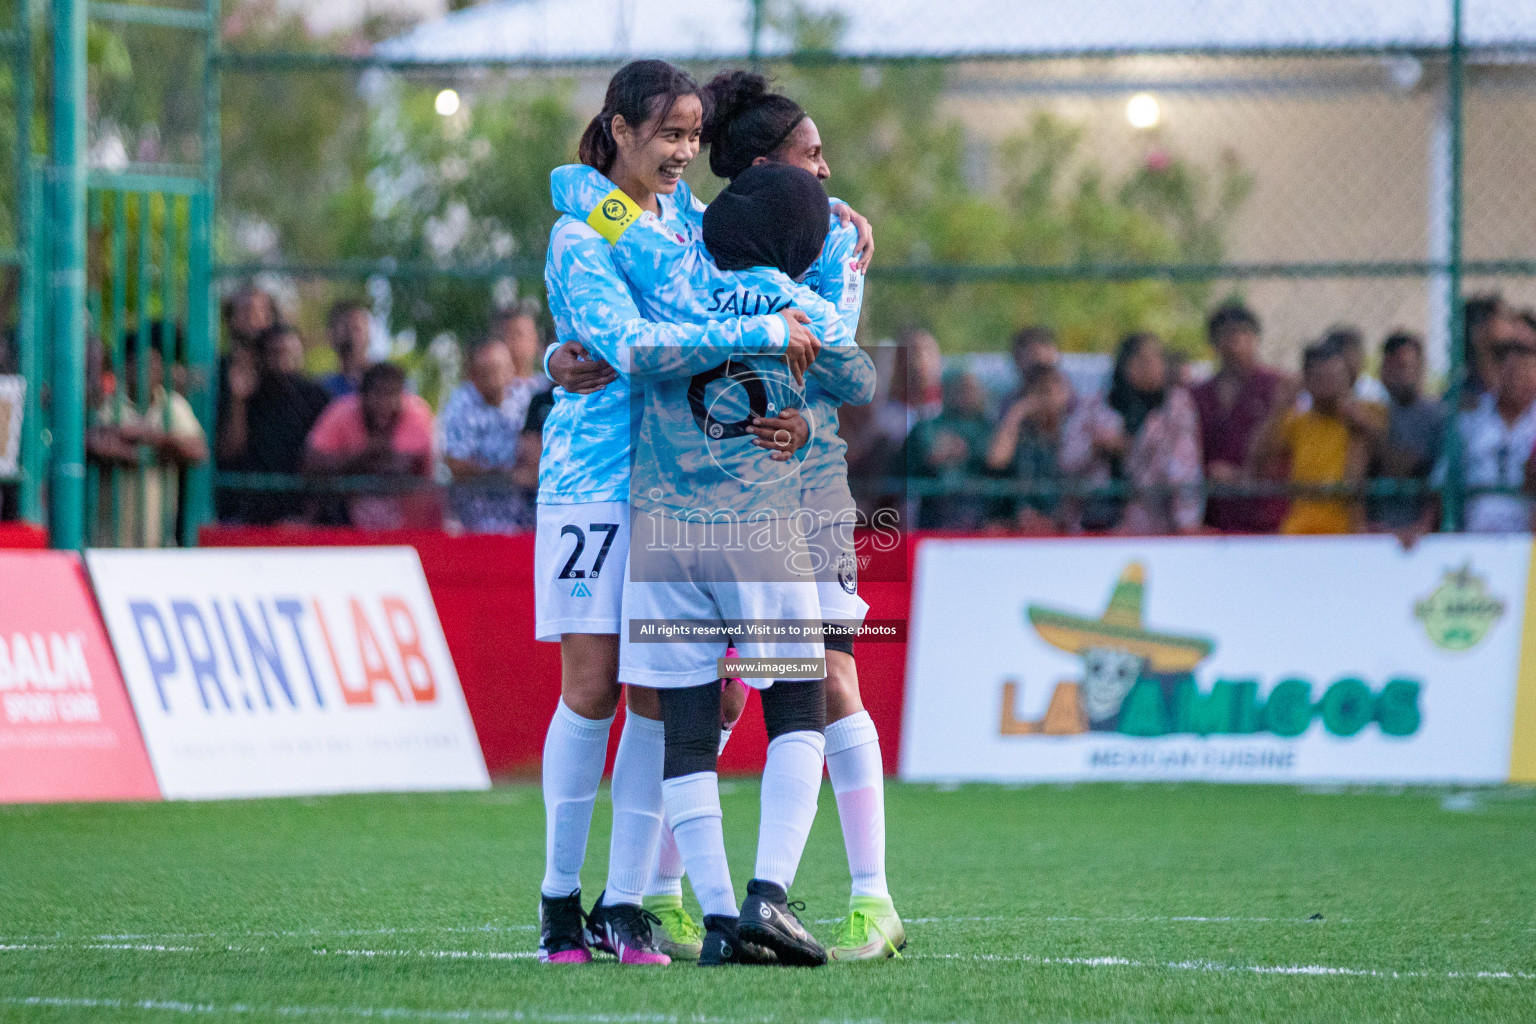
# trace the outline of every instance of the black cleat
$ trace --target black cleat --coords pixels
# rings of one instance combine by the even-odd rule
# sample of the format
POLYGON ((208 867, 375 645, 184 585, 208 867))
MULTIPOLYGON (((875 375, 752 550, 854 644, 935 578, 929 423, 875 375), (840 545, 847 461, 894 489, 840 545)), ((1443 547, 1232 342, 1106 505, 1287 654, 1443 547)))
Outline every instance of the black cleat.
POLYGON ((789 904, 785 890, 773 883, 758 879, 748 882, 746 899, 742 905, 739 928, 740 936, 747 941, 759 944, 773 951, 781 964, 789 966, 821 966, 827 963, 828 957, 824 947, 805 929, 793 909, 804 909, 804 903, 789 904))
POLYGON ((651 926, 661 923, 656 916, 638 905, 620 903, 612 905, 604 905, 604 892, 588 916, 584 934, 587 945, 615 956, 621 964, 666 966, 670 963, 670 958, 660 951, 651 926))
POLYGON ((773 965, 778 961, 771 951, 753 943, 742 941, 738 934, 738 918, 707 914, 704 918, 705 932, 702 950, 698 962, 700 967, 735 965, 773 965))
POLYGON ((591 955, 583 935, 585 916, 582 910, 579 889, 564 897, 540 896, 540 941, 537 953, 538 961, 545 963, 578 964, 591 962, 591 955))

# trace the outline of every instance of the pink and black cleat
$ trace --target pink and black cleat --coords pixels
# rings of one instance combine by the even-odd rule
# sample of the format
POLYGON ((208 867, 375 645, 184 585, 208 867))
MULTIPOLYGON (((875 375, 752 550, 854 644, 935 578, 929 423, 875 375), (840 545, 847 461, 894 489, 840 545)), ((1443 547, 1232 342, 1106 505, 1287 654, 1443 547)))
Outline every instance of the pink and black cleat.
POLYGON ((584 916, 578 890, 565 897, 540 896, 540 942, 537 952, 538 960, 543 963, 564 964, 582 964, 591 962, 592 957, 584 936, 584 916))
POLYGON ((589 946, 614 955, 622 965, 663 965, 671 964, 671 959, 659 949, 652 928, 660 923, 659 918, 638 905, 626 904, 605 905, 601 895, 587 919, 584 937, 589 946))

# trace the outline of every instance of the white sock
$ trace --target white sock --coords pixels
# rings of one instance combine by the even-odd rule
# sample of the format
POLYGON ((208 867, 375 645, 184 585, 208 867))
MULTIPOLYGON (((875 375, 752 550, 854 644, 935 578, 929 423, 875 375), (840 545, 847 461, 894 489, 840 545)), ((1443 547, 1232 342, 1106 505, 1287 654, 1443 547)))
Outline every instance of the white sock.
POLYGON ((825 734, 827 769, 836 799, 847 852, 853 895, 889 898, 885 867, 885 817, 883 801, 883 767, 877 732, 867 711, 861 711, 827 726, 825 734))
POLYGON ((677 847, 704 915, 738 916, 738 909, 725 852, 717 772, 699 772, 688 775, 664 780, 662 784, 663 797, 677 847))
MULTIPOLYGON (((663 816, 655 868, 645 888, 645 896, 682 896, 682 881, 685 871, 681 856, 672 832, 670 819, 663 816)), ((731 733, 731 729, 721 728, 719 750, 722 754, 731 733)))
POLYGON ((662 722, 646 719, 631 712, 626 717, 616 755, 612 778, 613 821, 604 905, 623 903, 639 905, 656 853, 662 818, 661 784, 663 771, 664 731, 662 722))
POLYGON ((579 889, 592 813, 605 761, 609 731, 613 718, 594 720, 577 715, 562 699, 550 723, 543 751, 541 775, 546 814, 546 869, 541 888, 543 896, 564 897, 579 889))
POLYGON ((646 896, 664 895, 681 897, 684 868, 679 850, 672 833, 670 819, 664 817, 659 841, 655 868, 645 890, 646 896))
POLYGON ((760 828, 754 877, 778 884, 788 892, 795 875, 815 816, 823 763, 824 737, 819 731, 797 731, 781 735, 769 743, 762 779, 760 828))

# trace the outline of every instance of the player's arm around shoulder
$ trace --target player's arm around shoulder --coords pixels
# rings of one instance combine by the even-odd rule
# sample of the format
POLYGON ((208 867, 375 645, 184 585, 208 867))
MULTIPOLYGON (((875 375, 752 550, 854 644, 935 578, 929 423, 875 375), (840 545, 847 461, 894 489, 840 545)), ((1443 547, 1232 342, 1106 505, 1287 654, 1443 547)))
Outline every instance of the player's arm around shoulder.
POLYGON ((843 316, 827 298, 803 285, 796 285, 793 304, 811 318, 811 327, 823 340, 823 347, 809 371, 811 378, 840 404, 866 405, 873 399, 876 387, 875 367, 868 354, 857 346, 854 335, 856 320, 843 316))
POLYGON ((864 294, 865 272, 862 268, 858 247, 858 230, 851 224, 843 223, 834 214, 823 250, 816 263, 816 291, 835 306, 841 316, 849 320, 851 329, 855 330, 861 313, 864 294))

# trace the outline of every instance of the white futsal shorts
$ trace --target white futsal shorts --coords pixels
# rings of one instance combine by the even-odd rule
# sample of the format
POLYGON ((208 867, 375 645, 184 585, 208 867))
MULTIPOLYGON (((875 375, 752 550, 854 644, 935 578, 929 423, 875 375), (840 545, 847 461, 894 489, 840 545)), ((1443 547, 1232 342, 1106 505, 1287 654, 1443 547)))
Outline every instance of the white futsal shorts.
POLYGON ((800 519, 805 524, 806 544, 815 576, 822 619, 842 625, 862 625, 870 606, 858 596, 858 555, 854 541, 856 507, 847 486, 843 485, 803 492, 800 519))
MULTIPOLYGON (((755 638, 746 631, 728 638, 680 642, 647 642, 640 632, 648 626, 670 623, 800 623, 815 628, 822 615, 814 576, 805 569, 803 538, 781 528, 772 544, 755 544, 751 533, 774 529, 774 521, 744 527, 743 543, 703 539, 714 527, 636 511, 633 536, 644 538, 667 537, 663 542, 647 541, 631 549, 623 596, 625 627, 621 635, 620 676, 626 683, 656 688, 676 688, 700 685, 719 678, 718 662, 733 641, 739 657, 789 661, 824 660, 824 646, 813 631, 809 642, 755 638)), ((774 677, 747 677, 745 683, 761 690, 772 685, 774 677)), ((822 673, 791 671, 776 678, 793 679, 820 678, 822 673)))
POLYGON ((620 632, 625 570, 629 550, 630 514, 628 502, 613 501, 570 504, 539 504, 536 511, 535 578, 536 636, 541 641, 560 641, 562 634, 616 634, 620 632))

